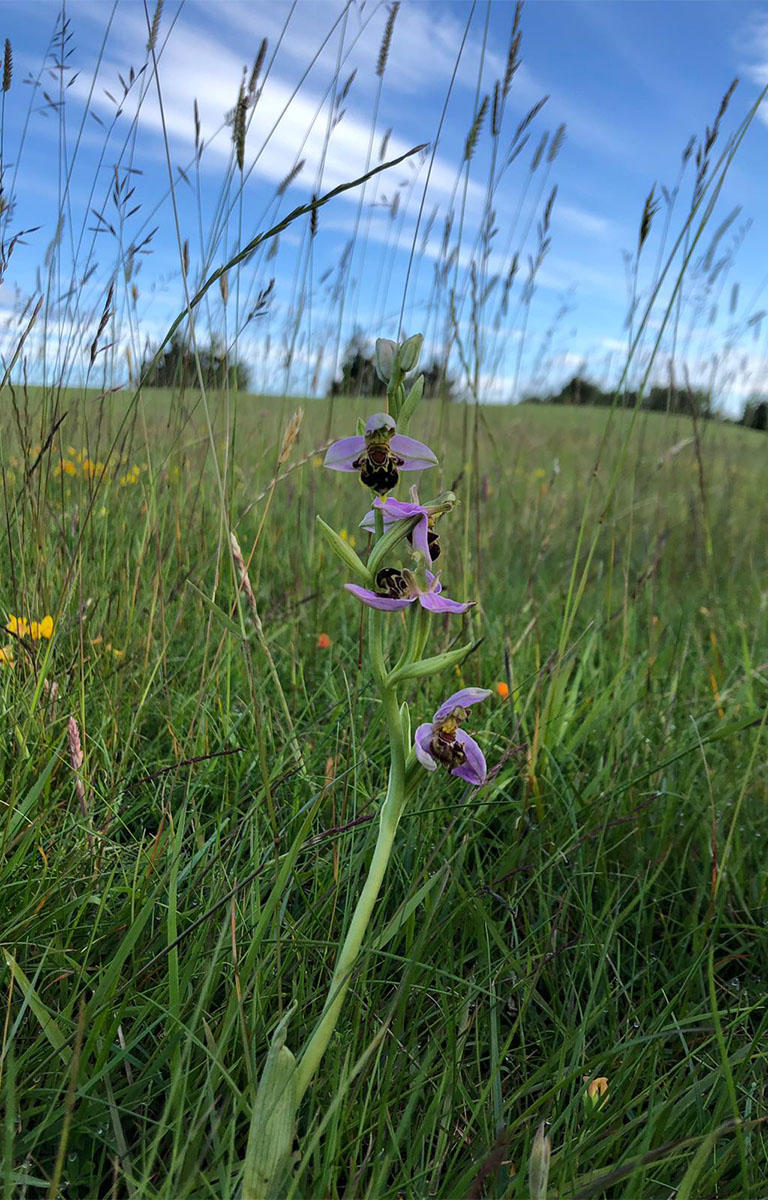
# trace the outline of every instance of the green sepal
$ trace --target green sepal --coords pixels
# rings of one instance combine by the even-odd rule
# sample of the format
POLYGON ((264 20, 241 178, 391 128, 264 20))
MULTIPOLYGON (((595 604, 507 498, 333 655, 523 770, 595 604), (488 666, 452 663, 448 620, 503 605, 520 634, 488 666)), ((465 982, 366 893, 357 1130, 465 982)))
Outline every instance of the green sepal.
POLYGON ((423 334, 414 334, 406 339, 399 347, 397 354, 397 364, 404 375, 414 370, 418 364, 424 340, 423 334))
POLYGON ((436 656, 406 664, 392 671, 387 679, 387 686, 394 686, 405 681, 425 678, 446 669, 461 665, 466 658, 481 644, 482 639, 478 639, 452 651, 448 651, 436 656))
POLYGON ((335 553, 363 583, 370 587, 373 581, 373 576, 371 572, 362 561, 351 546, 340 537, 321 517, 317 516, 316 521, 322 534, 330 547, 335 553))
POLYGON ((422 399, 424 390, 424 374, 418 376, 406 395, 399 413, 398 420, 398 426, 403 433, 415 411, 422 399))
POLYGON ((400 542, 404 540, 413 530, 421 517, 417 516, 394 521, 387 532, 376 543, 370 554, 367 568, 372 578, 380 566, 400 542))
POLYGON ((288 1188, 293 1159, 293 1143, 295 1134, 297 1105, 295 1072, 296 1062, 294 1055, 285 1045, 288 1023, 293 1011, 293 1006, 278 1024, 272 1039, 260 1080, 252 1113, 244 1165, 242 1200, 278 1200, 285 1195, 288 1188))
POLYGON ((407 704, 404 700, 400 707, 400 718, 403 737, 403 743, 407 750, 411 743, 411 725, 410 712, 407 704))

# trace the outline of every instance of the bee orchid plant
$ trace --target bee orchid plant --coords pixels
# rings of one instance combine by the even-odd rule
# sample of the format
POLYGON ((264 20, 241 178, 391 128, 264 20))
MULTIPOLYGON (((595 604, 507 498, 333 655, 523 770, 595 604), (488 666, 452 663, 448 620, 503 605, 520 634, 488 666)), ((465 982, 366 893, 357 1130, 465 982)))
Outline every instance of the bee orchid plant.
POLYGON ((478 743, 462 728, 471 707, 491 695, 488 689, 467 686, 449 696, 412 735, 409 706, 399 698, 399 688, 460 665, 474 647, 472 641, 452 651, 425 657, 432 614, 464 614, 474 602, 449 599, 433 566, 441 551, 435 524, 455 506, 452 492, 423 505, 414 486, 410 502, 395 499, 390 493, 398 486, 401 472, 425 471, 438 463, 431 449, 403 432, 422 398, 424 381, 421 375, 406 394, 403 378, 417 366, 424 337, 416 335, 399 344, 383 338, 376 343, 376 371, 387 386, 388 412, 373 414, 357 434, 335 442, 326 453, 324 465, 331 470, 354 473, 373 494, 372 504, 360 524, 373 536, 366 562, 323 519, 317 518, 320 532, 354 577, 344 588, 368 609, 368 653, 389 741, 389 773, 386 795, 380 809, 378 835, 366 879, 338 954, 322 1014, 302 1051, 296 1057, 286 1046, 288 1014, 276 1029, 261 1076, 253 1111, 244 1167, 242 1200, 272 1200, 285 1194, 289 1185, 298 1108, 317 1070, 336 1025, 391 854, 399 821, 425 770, 432 772, 442 769, 476 787, 486 782, 486 763, 478 743), (405 630, 398 659, 392 664, 388 658, 390 613, 404 612, 405 630), (404 553, 411 565, 397 564, 404 553))

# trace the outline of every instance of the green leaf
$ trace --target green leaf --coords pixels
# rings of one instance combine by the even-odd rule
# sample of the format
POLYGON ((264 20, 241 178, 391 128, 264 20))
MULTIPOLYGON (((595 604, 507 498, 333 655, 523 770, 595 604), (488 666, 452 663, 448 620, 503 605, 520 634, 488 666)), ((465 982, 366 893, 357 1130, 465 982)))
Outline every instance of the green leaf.
POLYGON ((69 1063, 71 1052, 67 1044, 67 1040, 49 1010, 40 998, 33 985, 15 959, 7 950, 3 949, 4 957, 15 982, 19 987, 27 1004, 37 1020, 50 1044, 59 1054, 65 1063, 69 1063))
POLYGON ((51 776, 53 769, 59 760, 59 754, 55 752, 24 798, 15 806, 11 814, 8 830, 8 837, 13 838, 24 820, 28 825, 31 823, 27 817, 28 813, 36 811, 40 797, 51 776))
POLYGON ((445 652, 439 655, 404 665, 391 672, 387 680, 388 686, 394 686, 404 681, 425 678, 441 671, 461 665, 468 656, 481 645, 482 638, 454 650, 445 652))
POLYGON ((291 1170, 297 1106, 295 1079, 296 1059, 285 1045, 288 1023, 293 1011, 292 1007, 276 1027, 262 1073, 253 1109, 245 1158, 242 1200, 279 1200, 286 1192, 291 1170))
POLYGON ((415 516, 395 521, 381 539, 375 545, 370 555, 368 568, 371 578, 373 578, 381 563, 385 561, 399 543, 405 539, 412 532, 419 520, 419 516, 415 516))
POLYGON ((402 405, 398 418, 398 427, 402 433, 404 432, 411 418, 422 399, 424 390, 424 377, 422 373, 415 381, 409 390, 402 405))
POLYGON ((316 520, 321 533, 330 547, 335 553, 363 583, 370 587, 373 581, 373 576, 351 546, 340 537, 321 517, 317 516, 316 520))
POLYGON ((197 593, 217 619, 227 630, 236 636, 239 640, 243 641, 243 631, 238 624, 234 621, 200 588, 188 578, 187 584, 197 593))

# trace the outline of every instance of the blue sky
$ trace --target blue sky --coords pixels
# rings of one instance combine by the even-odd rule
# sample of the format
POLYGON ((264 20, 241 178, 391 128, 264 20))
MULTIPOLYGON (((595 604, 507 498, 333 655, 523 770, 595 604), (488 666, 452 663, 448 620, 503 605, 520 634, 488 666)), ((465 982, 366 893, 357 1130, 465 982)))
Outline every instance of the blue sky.
MULTIPOLYGON (((485 262, 478 247, 493 151, 487 114, 467 178, 460 168, 467 132, 480 103, 504 73, 514 5, 403 0, 379 94, 376 66, 388 5, 301 0, 296 3, 165 3, 159 25, 157 81, 147 58, 145 8, 132 0, 69 5, 66 71, 49 68, 60 5, 4 1, 0 34, 12 42, 15 72, 3 113, 4 189, 15 205, 3 218, 2 237, 39 225, 11 254, 0 293, 0 346, 7 357, 18 340, 21 312, 42 291, 56 302, 46 309, 47 377, 80 378, 113 281, 112 313, 96 365, 109 383, 125 382, 147 339, 156 341, 184 302, 177 232, 189 245, 189 289, 251 237, 297 205, 363 172, 389 130, 388 157, 427 141, 435 150, 338 199, 320 212, 315 239, 305 217, 231 276, 226 307, 216 287, 199 313, 253 364, 257 387, 323 390, 353 329, 390 336, 423 328, 430 353, 456 337, 481 399, 503 400, 561 382, 579 369, 605 382, 617 379, 626 355, 629 294, 625 253, 634 253, 643 204, 652 185, 673 190, 690 136, 703 136, 734 76, 741 80, 726 114, 717 151, 750 109, 768 75, 768 5, 736 1, 529 0, 522 13, 521 61, 506 102, 498 147, 505 151, 519 122, 541 97, 549 97, 529 127, 530 141, 501 177, 493 196, 495 233, 485 262), (268 44, 258 101, 250 112, 242 192, 226 118, 235 104, 243 69, 250 70, 263 36, 268 44), (525 285, 544 204, 556 185, 548 244, 528 306, 525 285), (497 312, 504 279, 516 250, 520 261, 505 312, 497 312), (451 267, 436 280, 447 213, 454 215, 446 245, 451 267), (195 163, 193 104, 197 100, 204 149, 195 163), (544 132, 550 133, 541 165, 532 175, 530 161, 544 132), (566 136, 550 164, 551 136, 562 123, 566 136), (282 196, 275 189, 302 159, 303 167, 282 196), (126 273, 126 251, 153 236, 126 273), (274 277, 266 309, 248 319, 274 277), (114 180, 134 195, 115 205, 114 180), (164 119, 174 187, 170 193, 164 119), (355 71, 345 98, 337 93, 355 71)), ((735 411, 766 374, 768 227, 765 200, 768 113, 759 114, 738 151, 681 295, 674 364, 677 377, 713 385, 725 406, 735 411), (715 252, 705 261, 710 234, 732 214, 715 252)), ((661 251, 666 205, 663 200, 640 261, 636 298, 643 305, 661 251)), ((680 229, 692 192, 694 168, 690 161, 669 221, 671 234, 680 229)), ((42 323, 27 342, 31 374, 40 373, 42 323)), ((672 342, 664 337, 656 375, 665 378, 672 342)), ((462 356, 454 343, 450 369, 462 378, 462 356)), ((658 330, 658 306, 648 322, 648 338, 658 330)))

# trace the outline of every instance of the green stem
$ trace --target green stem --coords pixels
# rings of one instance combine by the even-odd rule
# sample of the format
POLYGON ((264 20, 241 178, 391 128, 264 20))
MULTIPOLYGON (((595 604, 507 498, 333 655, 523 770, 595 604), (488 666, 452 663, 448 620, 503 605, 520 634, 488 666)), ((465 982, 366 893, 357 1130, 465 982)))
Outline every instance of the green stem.
POLYGON ((320 1020, 305 1048, 296 1068, 296 1102, 300 1103, 317 1069, 335 1028, 368 925, 385 875, 399 821, 405 804, 405 751, 396 690, 385 686, 382 695, 390 737, 391 761, 387 794, 380 815, 378 836, 366 881, 358 901, 337 960, 326 1003, 320 1020))
MULTIPOLYGON (((386 684, 387 672, 384 653, 384 626, 381 612, 371 609, 369 623, 369 643, 373 673, 380 688, 390 743, 390 767, 387 794, 380 813, 378 834, 366 881, 359 898, 338 956, 323 1013, 298 1062, 295 1079, 297 1105, 300 1103, 317 1069, 335 1028, 371 916, 383 882, 406 797, 405 745, 396 689, 386 684)), ((375 538, 377 542, 383 537, 383 515, 375 508, 375 538)))

